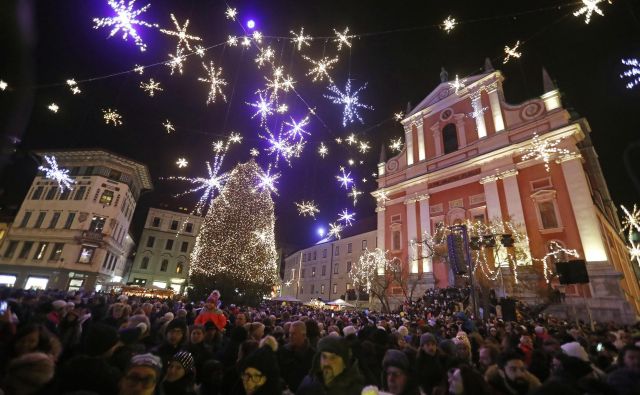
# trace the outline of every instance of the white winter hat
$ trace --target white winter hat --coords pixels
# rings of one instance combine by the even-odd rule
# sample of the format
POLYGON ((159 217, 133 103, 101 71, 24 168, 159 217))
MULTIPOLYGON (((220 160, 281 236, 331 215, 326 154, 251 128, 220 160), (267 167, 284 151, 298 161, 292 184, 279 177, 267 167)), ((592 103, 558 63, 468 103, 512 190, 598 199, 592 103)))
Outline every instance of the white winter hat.
POLYGON ((561 348, 564 353, 569 356, 578 358, 588 363, 589 358, 587 353, 580 343, 576 342, 570 342, 562 345, 561 348))
POLYGON ((345 337, 351 335, 351 334, 355 334, 357 331, 355 327, 353 326, 347 326, 343 328, 343 333, 345 337))
POLYGON ((67 306, 67 302, 63 300, 56 300, 51 303, 53 308, 57 310, 61 309, 67 306))
POLYGON ((398 328, 398 332, 401 336, 405 337, 408 336, 409 333, 408 328, 403 325, 398 328))

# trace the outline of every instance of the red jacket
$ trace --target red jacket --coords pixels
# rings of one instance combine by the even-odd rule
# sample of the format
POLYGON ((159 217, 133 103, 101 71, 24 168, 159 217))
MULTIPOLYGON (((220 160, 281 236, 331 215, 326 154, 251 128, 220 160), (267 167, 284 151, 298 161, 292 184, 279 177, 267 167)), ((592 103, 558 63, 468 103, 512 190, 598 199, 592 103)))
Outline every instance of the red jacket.
POLYGON ((220 331, 221 331, 225 328, 227 323, 227 319, 225 315, 219 310, 210 311, 210 310, 203 309, 196 319, 194 324, 204 326, 205 323, 209 321, 213 322, 220 331))

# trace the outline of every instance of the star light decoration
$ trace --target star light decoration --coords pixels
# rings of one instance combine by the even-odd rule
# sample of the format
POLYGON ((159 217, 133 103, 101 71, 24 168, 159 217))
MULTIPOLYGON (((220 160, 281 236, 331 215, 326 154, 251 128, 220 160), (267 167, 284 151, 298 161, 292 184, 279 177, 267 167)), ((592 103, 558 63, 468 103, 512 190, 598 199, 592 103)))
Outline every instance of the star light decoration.
POLYGON ((349 40, 355 37, 354 35, 348 35, 349 30, 348 26, 343 32, 340 32, 335 29, 334 30, 335 35, 336 33, 336 37, 333 41, 337 43, 337 50, 340 51, 344 45, 350 48, 351 48, 351 43, 349 40))
POLYGON ((282 131, 276 135, 266 128, 266 135, 261 134, 259 137, 265 139, 270 144, 266 151, 269 155, 274 155, 276 165, 282 158, 291 166, 291 158, 300 156, 305 143, 303 140, 292 143, 287 137, 283 135, 282 131))
POLYGON ((141 75, 144 73, 144 66, 138 65, 136 64, 134 67, 133 71, 141 75))
POLYGON ((635 239, 635 234, 638 234, 640 231, 640 212, 635 204, 632 212, 628 211, 625 206, 621 206, 625 216, 622 223, 623 226, 622 231, 627 233, 627 239, 630 245, 628 248, 630 255, 631 261, 636 260, 640 265, 640 241, 635 239))
POLYGON ((393 151, 395 152, 399 152, 402 150, 403 142, 402 144, 402 139, 403 138, 399 137, 396 139, 392 139, 390 142, 389 148, 393 151))
POLYGON ((326 78, 331 84, 333 81, 331 77, 328 73, 329 70, 333 69, 333 64, 337 63, 339 59, 337 56, 333 58, 324 57, 317 61, 312 59, 307 56, 303 56, 303 58, 310 62, 313 66, 306 75, 309 76, 313 76, 312 81, 314 82, 318 81, 322 81, 326 78))
POLYGON ((624 71, 620 76, 621 79, 628 78, 632 78, 626 85, 626 89, 633 89, 636 85, 640 84, 640 61, 636 58, 631 59, 621 59, 622 64, 629 67, 628 70, 624 71))
POLYGON ((65 191, 65 188, 71 190, 73 189, 71 185, 75 183, 75 180, 70 177, 68 169, 60 168, 57 163, 55 156, 49 156, 45 155, 44 158, 48 165, 49 166, 39 166, 38 169, 44 172, 44 178, 55 180, 57 182, 61 192, 65 191))
POLYGON ((175 55, 171 54, 168 55, 170 59, 165 63, 171 69, 171 73, 169 74, 173 75, 176 69, 177 69, 180 74, 184 73, 183 72, 183 64, 187 57, 182 54, 182 50, 178 49, 175 55))
POLYGON ((302 27, 299 34, 297 34, 293 31, 289 31, 294 37, 292 40, 295 44, 299 52, 302 48, 304 46, 310 46, 309 41, 313 38, 310 36, 305 36, 304 33, 304 27, 302 27))
POLYGON ((74 79, 68 79, 67 78, 66 83, 69 87, 71 91, 74 95, 78 94, 82 92, 77 83, 74 79))
POLYGON ((184 168, 188 166, 188 161, 184 158, 179 158, 176 163, 176 164, 178 167, 179 168, 184 168))
POLYGON ((254 148, 251 148, 249 152, 252 157, 256 157, 259 156, 260 153, 258 149, 254 148))
POLYGON ((450 31, 454 29, 457 23, 455 19, 450 16, 449 16, 443 21, 442 26, 443 30, 448 34, 450 31))
POLYGON ((458 93, 458 92, 466 86, 465 84, 466 80, 467 79, 464 79, 460 80, 458 76, 457 74, 453 82, 449 82, 449 83, 450 88, 454 89, 454 91, 457 95, 458 93))
POLYGON ((148 82, 141 82, 140 84, 140 88, 147 92, 150 97, 154 97, 155 93, 155 91, 163 91, 163 90, 160 86, 160 82, 156 82, 152 77, 148 82))
POLYGON ((111 123, 114 125, 112 126, 118 126, 122 125, 122 116, 115 110, 111 110, 113 109, 109 108, 105 110, 104 109, 102 110, 103 114, 103 118, 105 122, 107 125, 111 123))
MULTIPOLYGON (((589 24, 591 17, 594 12, 600 16, 604 16, 603 11, 597 5, 605 0, 582 0, 583 6, 579 9, 573 13, 574 16, 579 17, 584 14, 585 18, 585 24, 589 24)), ((611 0, 607 1, 611 4, 611 0)))
POLYGON ((553 156, 570 154, 572 152, 566 149, 557 147, 563 139, 549 140, 551 139, 540 139, 538 135, 534 134, 532 139, 531 146, 526 148, 520 149, 521 152, 525 152, 521 159, 523 161, 531 159, 543 161, 546 172, 550 172, 549 164, 553 156))
POLYGON ((368 142, 364 141, 359 141, 359 145, 358 149, 360 153, 365 154, 368 152, 371 147, 370 147, 368 142))
POLYGON ((136 0, 129 0, 126 5, 124 0, 109 0, 108 4, 116 14, 117 16, 101 18, 93 18, 94 29, 98 29, 102 27, 113 27, 108 37, 112 37, 121 30, 123 34, 122 39, 126 41, 130 35, 138 47, 142 52, 146 50, 146 45, 138 33, 134 25, 157 28, 159 25, 150 23, 138 18, 139 15, 147 11, 151 4, 148 4, 141 8, 136 10, 132 9, 136 0))
POLYGON ((356 205, 358 200, 358 196, 363 194, 364 193, 356 189, 355 185, 353 185, 350 192, 347 195, 353 199, 353 204, 355 208, 356 205))
POLYGON ((398 121, 398 122, 402 120, 404 116, 404 113, 402 111, 394 113, 393 118, 394 116, 394 120, 398 121))
POLYGON ((282 174, 279 173, 271 174, 271 164, 266 171, 262 171, 260 175, 259 173, 257 188, 262 189, 260 190, 265 190, 276 195, 278 195, 277 189, 275 185, 282 174))
POLYGON ((0 80, 0 90, 5 91, 8 86, 7 82, 6 82, 2 80, 0 80))
POLYGON ((236 19, 237 13, 237 9, 235 8, 227 7, 225 14, 226 18, 235 21, 236 19))
POLYGON ((345 226, 351 226, 353 221, 354 221, 355 213, 349 213, 348 209, 344 208, 340 214, 339 212, 338 222, 343 222, 345 226))
POLYGON ((262 67, 265 63, 270 62, 274 59, 275 53, 273 49, 269 46, 266 47, 268 48, 259 48, 260 54, 256 57, 255 61, 258 65, 258 68, 262 67))
POLYGON ((207 73, 207 76, 204 78, 200 77, 198 80, 209 84, 209 90, 207 99, 206 104, 215 103, 217 97, 220 96, 222 100, 226 102, 226 97, 223 91, 222 92, 222 87, 227 85, 226 80, 221 77, 222 71, 221 67, 216 68, 213 62, 209 61, 209 66, 203 63, 203 67, 207 73))
POLYGON ((504 50, 506 56, 505 57, 502 64, 506 64, 511 58, 520 58, 522 54, 522 53, 518 51, 518 48, 520 44, 519 39, 511 49, 510 47, 505 45, 504 50))
POLYGON ((304 201, 300 202, 301 203, 295 202, 295 204, 298 210, 299 215, 304 216, 309 216, 315 218, 315 214, 320 212, 317 206, 313 200, 309 201, 304 201))
POLYGON ((262 42, 263 35, 262 33, 258 31, 254 31, 252 35, 253 40, 258 44, 261 44, 262 42))
POLYGON ((238 38, 238 37, 230 35, 229 34, 227 41, 227 45, 232 46, 237 46, 239 41, 238 38))
POLYGON ((190 183, 194 187, 174 196, 177 197, 192 193, 201 193, 200 197, 194 208, 194 213, 200 215, 203 211, 211 202, 216 192, 220 192, 225 182, 229 176, 229 173, 220 173, 221 168, 224 161, 225 156, 233 142, 230 138, 225 142, 222 142, 222 146, 217 150, 214 143, 214 152, 213 167, 209 161, 206 162, 207 177, 186 177, 182 176, 174 177, 168 177, 167 180, 176 180, 190 183))
POLYGON ((336 178, 340 183, 341 186, 348 190, 350 185, 353 183, 353 178, 351 178, 351 172, 346 173, 346 172, 344 167, 340 167, 340 172, 341 170, 342 175, 337 175, 336 178))
POLYGON ((203 58, 205 54, 206 48, 200 45, 196 45, 195 48, 195 52, 199 57, 203 58))
POLYGON ((258 92, 259 98, 256 102, 247 104, 257 109, 253 116, 251 117, 252 119, 259 115, 260 117, 260 125, 263 126, 265 125, 267 117, 274 114, 274 111, 278 113, 283 113, 287 111, 287 104, 281 105, 274 109, 274 102, 271 98, 267 100, 263 95, 262 92, 258 92))
POLYGON ((167 119, 162 125, 166 130, 168 134, 169 134, 175 131, 175 128, 169 120, 167 119))
POLYGON ((59 106, 55 103, 51 103, 47 108, 54 113, 57 113, 59 109, 59 106))
POLYGON ((318 149, 318 153, 323 159, 328 153, 328 148, 322 141, 318 149))
POLYGON ((466 115, 470 117, 477 121, 477 118, 483 117, 484 114, 488 107, 483 107, 479 100, 474 100, 473 99, 472 104, 473 111, 466 115))
POLYGON ((188 34, 187 29, 190 22, 187 18, 182 28, 172 12, 170 15, 176 29, 175 31, 164 29, 160 29, 161 32, 168 35, 175 36, 178 38, 178 41, 176 49, 176 53, 182 54, 184 50, 192 51, 190 41, 199 41, 203 40, 200 37, 188 34))
POLYGON ((344 229, 343 225, 342 225, 338 223, 330 223, 329 226, 329 230, 327 234, 328 239, 329 238, 333 237, 337 239, 341 239, 341 233, 344 229))
POLYGON ((282 67, 273 67, 273 74, 272 78, 265 76, 266 84, 266 89, 261 91, 266 92, 270 91, 269 97, 274 100, 278 100, 278 95, 279 91, 288 92, 293 89, 295 83, 290 75, 284 76, 284 72, 282 67))
POLYGON ((303 140, 305 134, 310 136, 310 133, 305 130, 305 127, 309 125, 309 117, 308 115, 297 123, 292 116, 290 117, 291 121, 290 123, 285 121, 284 124, 290 128, 285 132, 288 137, 292 139, 296 139, 303 140))
POLYGON ((334 95, 325 94, 324 97, 332 101, 332 103, 337 104, 344 105, 343 112, 343 126, 345 127, 349 124, 354 122, 354 118, 363 123, 363 120, 359 113, 359 109, 364 109, 373 110, 373 107, 362 103, 361 104, 358 96, 361 91, 366 88, 367 83, 356 90, 352 92, 351 89, 351 79, 348 79, 343 93, 336 85, 330 85, 329 89, 334 95))

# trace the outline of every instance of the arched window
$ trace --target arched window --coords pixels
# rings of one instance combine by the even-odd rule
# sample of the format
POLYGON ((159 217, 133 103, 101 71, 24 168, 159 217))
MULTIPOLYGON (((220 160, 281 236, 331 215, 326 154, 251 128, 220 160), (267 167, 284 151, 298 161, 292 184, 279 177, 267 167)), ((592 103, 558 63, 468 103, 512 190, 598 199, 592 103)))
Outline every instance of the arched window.
POLYGON ((458 149, 458 144, 457 131, 456 127, 453 123, 449 123, 444 127, 442 132, 444 148, 444 155, 455 151, 458 149))
POLYGON ((178 273, 179 274, 183 272, 183 263, 178 263, 176 267, 176 273, 178 273))
POLYGON ((167 261, 166 259, 162 261, 160 271, 166 272, 167 271, 168 263, 168 259, 167 261))

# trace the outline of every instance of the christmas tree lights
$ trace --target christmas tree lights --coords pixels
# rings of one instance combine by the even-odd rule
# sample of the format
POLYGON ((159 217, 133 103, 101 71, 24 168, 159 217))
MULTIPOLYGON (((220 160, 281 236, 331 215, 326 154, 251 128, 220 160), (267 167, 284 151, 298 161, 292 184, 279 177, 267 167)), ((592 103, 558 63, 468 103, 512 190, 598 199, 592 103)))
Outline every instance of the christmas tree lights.
POLYGON ((69 176, 69 170, 59 167, 55 156, 49 156, 45 155, 44 158, 48 165, 49 166, 39 166, 38 169, 44 173, 44 178, 51 179, 57 182, 61 192, 65 191, 65 188, 71 190, 75 180, 69 176))
POLYGON ((207 276, 214 280, 219 276, 233 280, 239 290, 251 285, 260 285, 273 286, 277 280, 277 255, 275 247, 274 224, 274 204, 268 191, 254 188, 263 170, 252 160, 238 165, 230 173, 227 181, 219 196, 214 200, 204 219, 193 251, 190 257, 190 276, 207 276))
POLYGON ((126 41, 130 35, 141 51, 146 51, 146 45, 142 40, 135 28, 134 25, 149 27, 158 27, 158 24, 152 24, 138 18, 139 15, 147 11, 151 4, 148 4, 141 8, 136 10, 132 9, 136 0, 130 0, 125 6, 125 0, 109 0, 108 4, 117 15, 113 17, 97 18, 93 19, 94 24, 94 29, 98 29, 102 27, 113 27, 108 37, 112 37, 121 30, 123 34, 122 39, 126 41))

